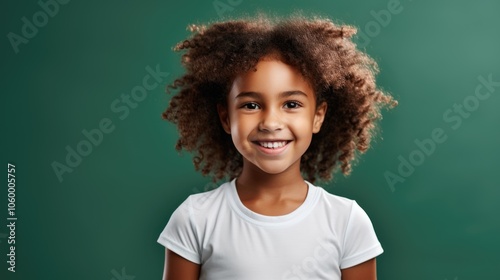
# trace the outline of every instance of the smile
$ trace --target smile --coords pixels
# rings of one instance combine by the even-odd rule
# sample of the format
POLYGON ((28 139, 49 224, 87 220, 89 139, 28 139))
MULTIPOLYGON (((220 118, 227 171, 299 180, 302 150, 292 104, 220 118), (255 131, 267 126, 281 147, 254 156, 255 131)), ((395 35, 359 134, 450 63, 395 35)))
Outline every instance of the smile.
POLYGON ((275 149, 280 148, 286 145, 288 141, 277 141, 273 142, 256 142, 261 146, 266 148, 275 149))
POLYGON ((269 155, 276 155, 280 154, 286 150, 288 146, 288 144, 292 141, 284 140, 281 140, 277 141, 258 141, 252 142, 257 145, 258 149, 259 150, 263 153, 269 155))

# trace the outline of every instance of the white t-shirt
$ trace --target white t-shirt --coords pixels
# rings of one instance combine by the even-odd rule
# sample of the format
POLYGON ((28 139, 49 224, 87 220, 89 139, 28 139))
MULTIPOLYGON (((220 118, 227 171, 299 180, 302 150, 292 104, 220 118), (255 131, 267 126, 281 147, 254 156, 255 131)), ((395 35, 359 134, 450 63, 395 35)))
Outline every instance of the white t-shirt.
POLYGON ((190 261, 201 265, 200 280, 258 280, 341 279, 341 269, 353 266, 375 257, 383 252, 368 216, 355 201, 328 193, 322 188, 305 181, 308 185, 308 191, 305 201, 291 213, 280 216, 267 216, 256 213, 245 207, 239 198, 234 179, 209 192, 191 195, 175 210, 165 228, 159 236, 158 242, 179 255, 190 261))

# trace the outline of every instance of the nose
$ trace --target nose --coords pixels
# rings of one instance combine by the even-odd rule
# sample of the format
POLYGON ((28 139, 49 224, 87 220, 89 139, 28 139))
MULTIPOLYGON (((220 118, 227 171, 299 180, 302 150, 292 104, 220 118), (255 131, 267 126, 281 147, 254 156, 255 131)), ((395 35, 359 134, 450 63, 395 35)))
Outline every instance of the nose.
POLYGON ((261 131, 265 131, 269 132, 281 130, 283 129, 283 123, 282 116, 275 110, 269 109, 267 110, 263 110, 261 120, 259 124, 259 130, 261 131))

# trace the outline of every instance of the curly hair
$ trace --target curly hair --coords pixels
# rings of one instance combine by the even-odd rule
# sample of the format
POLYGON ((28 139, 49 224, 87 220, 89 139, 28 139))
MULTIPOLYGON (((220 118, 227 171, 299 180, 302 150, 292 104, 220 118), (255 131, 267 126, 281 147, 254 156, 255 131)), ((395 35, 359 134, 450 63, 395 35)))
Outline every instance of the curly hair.
POLYGON ((393 108, 398 102, 375 86, 375 76, 379 70, 376 62, 365 53, 357 49, 351 38, 356 32, 356 28, 348 25, 339 25, 326 18, 297 16, 281 19, 259 15, 252 18, 230 20, 204 25, 191 25, 187 28, 193 33, 189 38, 177 44, 173 50, 185 51, 181 60, 187 72, 167 87, 167 93, 180 89, 172 98, 162 117, 176 125, 179 131, 179 138, 176 144, 176 150, 194 152, 193 162, 196 170, 205 175, 211 175, 214 180, 226 177, 233 178, 238 176, 242 169, 243 162, 229 135, 223 130, 217 111, 217 104, 227 106, 227 95, 236 76, 252 69, 262 57, 276 53, 283 62, 297 69, 313 86, 317 105, 326 100, 328 109, 320 132, 313 135, 311 144, 301 159, 301 172, 308 181, 313 182, 317 179, 328 181, 332 179, 334 171, 339 167, 344 175, 350 175, 353 162, 360 153, 364 153, 369 148, 371 139, 376 133, 377 121, 382 118, 380 111, 384 107, 393 108))

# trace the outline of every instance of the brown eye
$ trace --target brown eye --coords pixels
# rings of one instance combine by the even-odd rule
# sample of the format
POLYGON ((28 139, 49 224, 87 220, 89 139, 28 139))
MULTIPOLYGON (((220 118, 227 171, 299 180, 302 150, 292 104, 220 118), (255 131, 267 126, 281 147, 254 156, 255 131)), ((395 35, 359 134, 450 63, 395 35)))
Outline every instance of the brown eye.
POLYGON ((259 109, 260 107, 255 103, 247 103, 243 105, 242 108, 248 109, 251 110, 259 109))
POLYGON ((293 109, 301 107, 301 106, 298 102, 292 101, 287 102, 285 103, 285 107, 288 109, 293 109))

